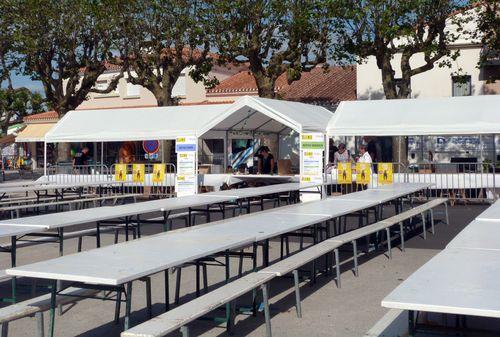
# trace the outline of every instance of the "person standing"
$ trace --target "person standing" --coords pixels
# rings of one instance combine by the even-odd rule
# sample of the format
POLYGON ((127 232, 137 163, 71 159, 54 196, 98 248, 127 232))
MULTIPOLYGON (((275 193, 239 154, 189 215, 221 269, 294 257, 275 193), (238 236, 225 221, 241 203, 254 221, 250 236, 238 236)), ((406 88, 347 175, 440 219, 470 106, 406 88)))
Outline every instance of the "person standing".
POLYGON ((86 165, 88 164, 89 156, 89 151, 88 147, 83 147, 81 150, 76 153, 73 159, 73 166, 81 166, 86 165))
POLYGON ((333 164, 336 165, 340 162, 342 163, 351 162, 351 157, 349 152, 346 148, 345 144, 341 143, 340 142, 338 149, 339 150, 334 153, 334 159, 333 164))
POLYGON ((270 152, 269 147, 265 146, 262 146, 258 152, 258 158, 259 156, 258 165, 258 173, 261 174, 271 174, 275 173, 276 165, 274 157, 270 152))
POLYGON ((373 162, 370 154, 367 150, 367 146, 365 145, 361 145, 360 148, 360 157, 358 158, 358 162, 363 163, 367 163, 371 164, 373 162))

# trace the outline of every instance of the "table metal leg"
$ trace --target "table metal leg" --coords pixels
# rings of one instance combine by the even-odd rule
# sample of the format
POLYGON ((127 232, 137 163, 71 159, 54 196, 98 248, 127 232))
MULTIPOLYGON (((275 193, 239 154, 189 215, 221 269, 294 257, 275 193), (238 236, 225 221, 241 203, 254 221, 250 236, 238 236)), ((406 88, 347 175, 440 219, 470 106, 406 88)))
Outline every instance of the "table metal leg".
POLYGON ((401 249, 404 253, 405 250, 404 231, 404 226, 403 222, 399 222, 400 230, 401 247, 401 249))
POLYGON ((57 287, 57 280, 53 280, 51 286, 51 294, 50 309, 49 324, 48 337, 53 337, 54 335, 55 321, 55 309, 56 305, 57 287))
POLYGON ((339 255, 339 250, 338 248, 334 250, 335 254, 336 271, 337 285, 339 289, 341 286, 340 268, 339 255))
POLYGON ((387 241, 388 257, 390 259, 392 259, 392 254, 391 243, 390 228, 386 228, 387 241))
POLYGON ((423 228, 423 235, 424 241, 427 237, 426 232, 427 231, 426 228, 426 218, 425 220, 426 215, 425 213, 421 213, 422 222, 423 228))
POLYGON ((131 309, 132 289, 132 282, 128 282, 126 285, 126 310, 124 324, 124 330, 128 330, 130 326, 130 317, 131 309))

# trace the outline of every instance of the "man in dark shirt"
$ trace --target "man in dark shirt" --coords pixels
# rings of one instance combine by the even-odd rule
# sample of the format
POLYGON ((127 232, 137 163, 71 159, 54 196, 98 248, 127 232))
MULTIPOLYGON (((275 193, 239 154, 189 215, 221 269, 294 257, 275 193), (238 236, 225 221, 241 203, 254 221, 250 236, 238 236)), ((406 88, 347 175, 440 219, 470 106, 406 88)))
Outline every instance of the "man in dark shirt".
POLYGON ((76 153, 73 159, 73 164, 74 166, 78 166, 87 165, 88 163, 89 155, 89 151, 88 147, 85 147, 76 153))
POLYGON ((274 158, 274 157, 270 152, 269 148, 266 146, 262 146, 259 152, 259 154, 258 173, 263 174, 271 174, 275 173, 276 168, 276 164, 274 158))

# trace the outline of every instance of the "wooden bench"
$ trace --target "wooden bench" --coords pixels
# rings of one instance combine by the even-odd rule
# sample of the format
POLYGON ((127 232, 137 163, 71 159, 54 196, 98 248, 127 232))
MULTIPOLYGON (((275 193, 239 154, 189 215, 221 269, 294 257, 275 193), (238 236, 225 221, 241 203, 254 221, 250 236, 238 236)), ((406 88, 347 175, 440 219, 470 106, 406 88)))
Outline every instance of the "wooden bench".
POLYGON ((189 337, 189 329, 187 324, 211 312, 225 304, 229 304, 230 308, 230 313, 227 324, 228 331, 231 331, 234 320, 234 303, 237 298, 260 287, 263 293, 264 306, 267 330, 268 328, 270 332, 270 318, 267 283, 275 277, 274 274, 266 273, 251 273, 247 275, 218 288, 189 302, 151 319, 147 321, 121 333, 121 337, 159 337, 180 329, 182 333, 183 337, 189 337))
MULTIPOLYGON (((9 322, 34 315, 37 321, 37 337, 44 337, 44 325, 43 312, 48 311, 50 308, 51 294, 46 294, 41 296, 5 307, 0 309, 0 337, 8 337, 8 326, 9 322)), ((78 301, 84 297, 93 295, 97 292, 94 290, 71 288, 69 288, 62 291, 60 296, 57 299, 56 304, 61 305, 69 304, 78 301)))

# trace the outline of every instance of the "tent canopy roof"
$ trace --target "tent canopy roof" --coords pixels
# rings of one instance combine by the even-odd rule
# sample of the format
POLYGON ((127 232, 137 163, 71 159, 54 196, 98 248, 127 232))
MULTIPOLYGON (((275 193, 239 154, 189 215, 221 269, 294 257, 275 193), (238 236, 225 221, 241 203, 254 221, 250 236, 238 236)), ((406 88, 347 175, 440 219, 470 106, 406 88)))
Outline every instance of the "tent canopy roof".
POLYGON ((500 133, 500 114, 498 110, 500 103, 500 95, 477 96, 438 98, 359 101, 347 101, 341 103, 328 124, 327 131, 329 136, 403 136, 426 135, 458 135, 491 134, 500 133))
POLYGON ((200 105, 165 107, 132 108, 86 110, 77 110, 68 112, 45 136, 45 142, 100 142, 146 140, 152 139, 161 140, 174 139, 179 136, 201 136, 201 130, 212 120, 229 108, 230 104, 214 104, 210 105, 200 105))
POLYGON ((212 121, 204 128, 204 132, 211 130, 238 131, 257 131, 278 133, 286 129, 291 129, 297 132, 326 132, 325 127, 333 114, 325 108, 318 106, 296 102, 247 96, 243 96, 234 103, 226 110, 212 121))

